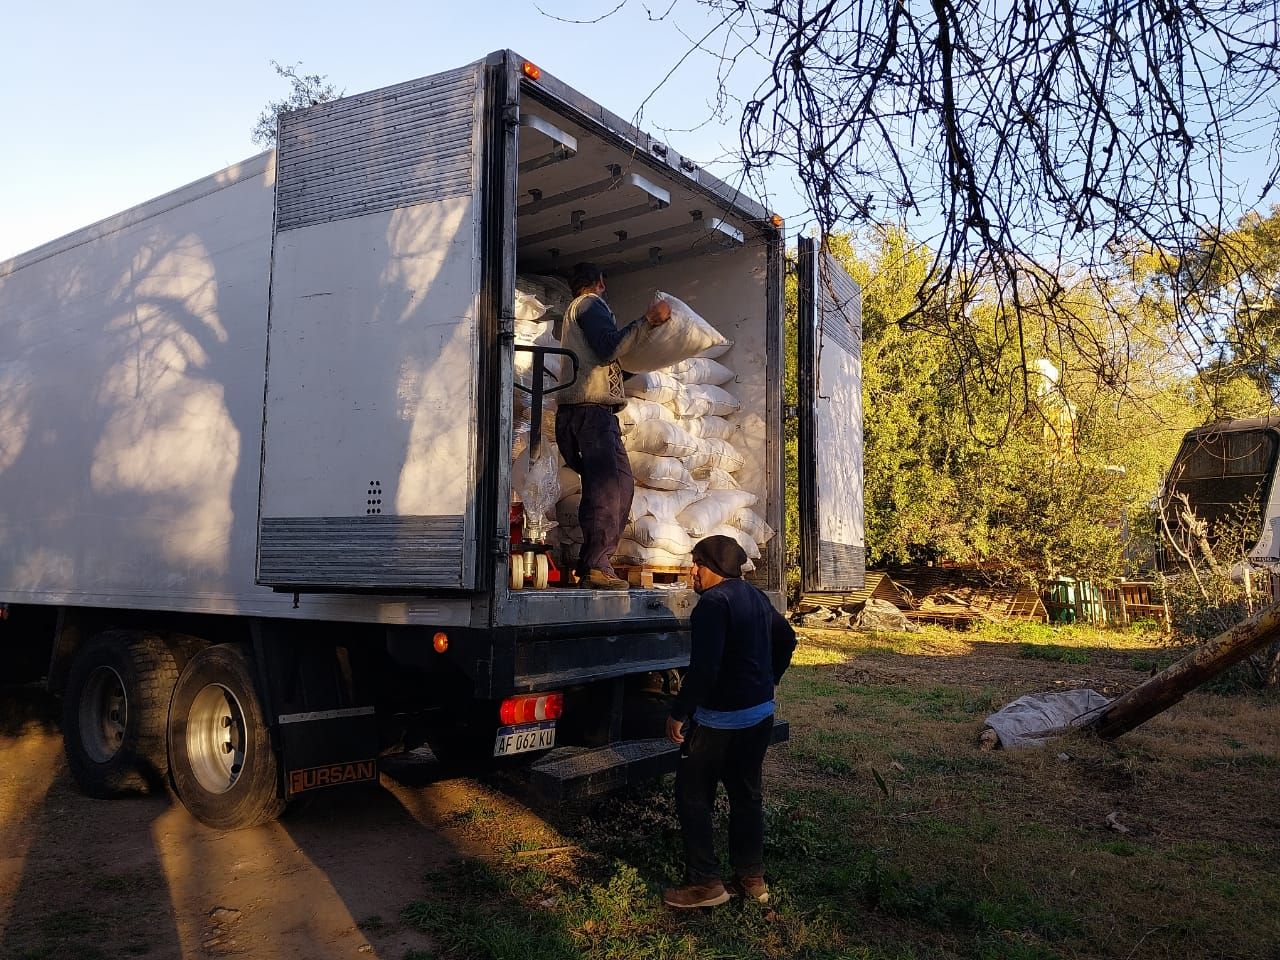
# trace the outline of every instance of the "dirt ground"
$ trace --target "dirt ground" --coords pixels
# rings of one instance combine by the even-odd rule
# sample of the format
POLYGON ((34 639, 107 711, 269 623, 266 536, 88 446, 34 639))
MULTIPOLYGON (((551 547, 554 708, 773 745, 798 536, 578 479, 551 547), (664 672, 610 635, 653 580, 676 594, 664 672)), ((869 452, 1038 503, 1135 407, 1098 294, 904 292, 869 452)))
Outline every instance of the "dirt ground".
POLYGON ((399 920, 403 906, 423 894, 423 876, 456 858, 487 854, 465 835, 466 812, 481 803, 529 833, 538 831, 538 816, 519 803, 467 779, 445 779, 433 761, 395 768, 403 783, 384 775, 380 786, 318 796, 273 825, 226 833, 202 826, 168 796, 99 801, 79 794, 67 771, 58 730, 46 719, 9 723, 0 738, 0 958, 217 958, 401 958, 434 954, 425 936, 399 920))
MULTIPOLYGON (((452 880, 425 881, 457 859, 494 858, 501 853, 562 850, 564 814, 528 804, 515 783, 448 778, 431 759, 388 767, 378 787, 319 795, 272 825, 231 833, 203 827, 166 795, 97 802, 79 793, 66 770, 52 702, 35 690, 0 687, 0 960, 143 958, 378 958, 392 960, 439 955, 421 928, 400 919, 406 905, 451 889, 452 880)), ((1121 848, 1107 818, 1120 812, 1132 850, 1078 853, 1094 872, 1124 891, 1133 880, 1129 867, 1149 856, 1164 871, 1196 843, 1227 851, 1242 842, 1275 849, 1274 710, 1270 702, 1195 695, 1127 738, 1124 751, 1075 743, 1071 757, 1052 751, 982 760, 973 746, 984 712, 1025 692, 1086 685, 1112 696, 1142 681, 1163 651, 1138 645, 1072 647, 1069 662, 1030 655, 1023 644, 937 632, 914 636, 901 648, 846 631, 808 631, 782 703, 796 733, 790 747, 771 754, 765 770, 769 790, 808 786, 857 792, 874 815, 881 805, 869 771, 883 770, 899 803, 919 802, 899 819, 870 815, 858 842, 896 844, 900 860, 925 877, 928 865, 911 863, 913 844, 934 853, 983 811, 1002 810, 996 824, 1028 822, 1052 838, 1063 832, 1121 848), (931 818, 950 833, 915 836, 910 824, 931 818), (969 795, 999 771, 999 791, 980 802, 969 795), (963 705, 920 700, 932 688, 967 700, 963 705), (827 757, 838 745, 843 764, 835 774, 827 757), (905 764, 888 762, 906 750, 905 764)), ((1241 877, 1272 877, 1248 855, 1235 865, 1241 877)), ((1214 900, 1188 906, 1204 924, 1214 900)), ((1208 898, 1215 886, 1186 888, 1208 898)))

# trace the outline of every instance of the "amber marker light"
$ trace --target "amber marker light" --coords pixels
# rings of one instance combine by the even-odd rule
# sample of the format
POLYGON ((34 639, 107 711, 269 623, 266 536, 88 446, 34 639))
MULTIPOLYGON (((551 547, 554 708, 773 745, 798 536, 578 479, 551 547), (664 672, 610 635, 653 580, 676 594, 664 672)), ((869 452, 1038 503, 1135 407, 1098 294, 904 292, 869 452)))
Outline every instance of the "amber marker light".
POLYGON ((779 229, 782 228, 784 222, 782 217, 777 214, 773 214, 771 218, 771 222, 774 227, 779 229))
POLYGON ((446 633, 439 631, 433 635, 433 648, 438 653, 444 653, 448 648, 449 641, 446 633))
POLYGON ((541 73, 540 68, 531 62, 525 61, 522 67, 523 74, 530 79, 535 81, 540 79, 541 73))

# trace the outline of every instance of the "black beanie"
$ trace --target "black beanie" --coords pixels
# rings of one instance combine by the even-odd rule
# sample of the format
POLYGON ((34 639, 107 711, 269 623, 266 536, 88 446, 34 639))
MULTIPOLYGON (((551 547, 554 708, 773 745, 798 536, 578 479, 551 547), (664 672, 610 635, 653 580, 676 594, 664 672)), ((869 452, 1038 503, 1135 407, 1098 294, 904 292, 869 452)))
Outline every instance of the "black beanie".
POLYGON ((730 578, 740 577, 743 565, 749 560, 745 551, 737 541, 731 537, 723 535, 712 535, 701 540, 693 547, 692 554, 693 560, 700 565, 704 566, 723 577, 730 578))

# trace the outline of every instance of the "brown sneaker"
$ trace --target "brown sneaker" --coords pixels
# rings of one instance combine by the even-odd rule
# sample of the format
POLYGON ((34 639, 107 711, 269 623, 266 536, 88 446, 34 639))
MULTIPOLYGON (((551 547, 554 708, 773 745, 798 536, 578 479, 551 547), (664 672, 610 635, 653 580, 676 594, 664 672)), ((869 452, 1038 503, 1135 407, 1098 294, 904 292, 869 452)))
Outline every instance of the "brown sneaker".
POLYGON ((611 573, 592 568, 580 584, 593 589, 626 591, 630 588, 628 582, 611 573))
POLYGON ((769 890, 763 876, 735 876, 728 886, 732 895, 741 895, 762 904, 769 902, 769 890))
POLYGON ((722 881, 714 880, 704 884, 691 883, 677 888, 671 888, 664 891, 664 902, 667 906, 680 909, 710 907, 726 903, 730 896, 722 881))

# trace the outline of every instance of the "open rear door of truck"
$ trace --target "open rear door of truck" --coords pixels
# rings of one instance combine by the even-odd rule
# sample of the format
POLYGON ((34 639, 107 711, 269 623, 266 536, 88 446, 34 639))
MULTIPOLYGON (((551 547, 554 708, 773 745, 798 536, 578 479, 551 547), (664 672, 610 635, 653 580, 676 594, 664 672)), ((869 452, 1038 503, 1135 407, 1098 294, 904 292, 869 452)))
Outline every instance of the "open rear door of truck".
POLYGON ((844 269, 810 238, 800 238, 798 252, 798 293, 799 499, 802 590, 820 592, 862 589, 865 579, 861 338, 861 290, 844 269))
POLYGON ((258 548, 258 582, 280 589, 385 591, 472 588, 476 582, 481 258, 482 158, 485 135, 485 64, 478 64, 284 115, 280 120, 258 548))

